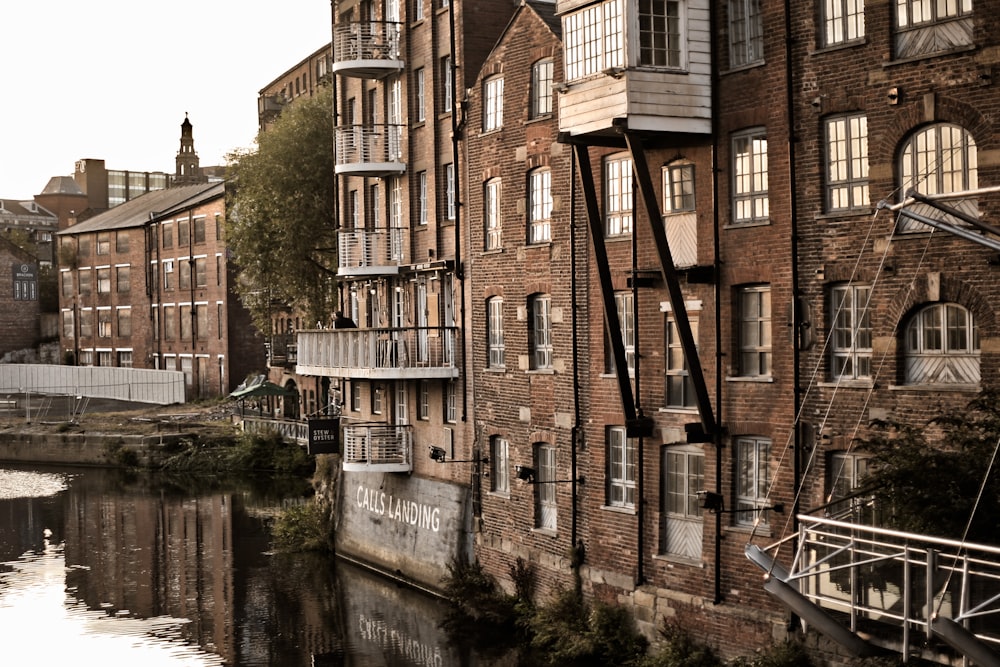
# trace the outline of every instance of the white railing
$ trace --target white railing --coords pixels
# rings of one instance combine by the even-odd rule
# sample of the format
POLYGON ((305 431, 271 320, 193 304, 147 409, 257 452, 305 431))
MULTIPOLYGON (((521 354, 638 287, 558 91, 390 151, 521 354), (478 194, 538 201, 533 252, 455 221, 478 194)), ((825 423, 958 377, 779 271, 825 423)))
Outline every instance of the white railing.
POLYGON ((340 231, 339 236, 339 273, 348 275, 352 268, 359 268, 385 266, 397 266, 404 261, 404 241, 406 237, 404 226, 395 228, 367 229, 340 231))
POLYGON ((355 165, 401 163, 403 146, 403 126, 396 124, 356 125, 339 126, 335 130, 337 157, 337 165, 355 165))
POLYGON ((104 398, 166 405, 185 402, 185 381, 183 371, 174 371, 111 367, 72 366, 37 364, 0 364, 0 393, 22 393, 26 392, 104 398))
POLYGON ((308 423, 303 421, 267 418, 254 416, 243 416, 242 421, 242 428, 245 433, 264 433, 269 431, 276 432, 286 441, 295 443, 304 446, 308 446, 308 423))
POLYGON ((363 21, 337 24, 333 27, 333 50, 335 63, 366 60, 399 61, 401 24, 395 22, 363 21))
POLYGON ((369 469, 399 471, 412 471, 412 451, 413 440, 411 427, 403 425, 361 423, 344 425, 343 451, 343 463, 345 470, 356 470, 369 469))
POLYGON ((457 329, 453 327, 413 327, 409 328, 340 329, 303 331, 298 332, 298 359, 297 372, 312 376, 319 370, 363 371, 392 370, 399 371, 409 369, 456 369, 456 341, 457 329))
MULTIPOLYGON (((852 633, 862 629, 871 634, 885 635, 876 628, 893 628, 887 634, 900 633, 904 655, 911 644, 911 632, 922 633, 921 641, 941 640, 956 630, 970 639, 967 643, 1000 648, 1000 547, 962 542, 801 514, 797 550, 790 571, 779 575, 816 606, 842 614, 852 633)), ((784 541, 765 550, 776 550, 784 541)))

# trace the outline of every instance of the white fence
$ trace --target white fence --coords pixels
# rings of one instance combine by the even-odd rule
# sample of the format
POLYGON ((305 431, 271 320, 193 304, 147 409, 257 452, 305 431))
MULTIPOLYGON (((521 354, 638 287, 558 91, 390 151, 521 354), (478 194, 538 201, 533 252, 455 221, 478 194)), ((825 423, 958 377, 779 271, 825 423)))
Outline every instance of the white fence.
POLYGON ((179 371, 137 369, 110 367, 70 366, 35 364, 0 364, 0 393, 30 393, 85 396, 166 405, 185 402, 185 388, 184 373, 179 371))

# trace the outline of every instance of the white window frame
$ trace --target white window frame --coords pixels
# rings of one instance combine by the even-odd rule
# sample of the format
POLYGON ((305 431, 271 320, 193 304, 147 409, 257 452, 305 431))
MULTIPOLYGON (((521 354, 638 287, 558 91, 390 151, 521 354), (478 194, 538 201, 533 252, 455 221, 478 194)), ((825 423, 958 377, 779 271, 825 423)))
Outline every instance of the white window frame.
POLYGON ((632 158, 626 154, 607 157, 604 161, 605 235, 610 238, 630 235, 633 231, 633 185, 632 158))
POLYGON ((624 23, 623 0, 609 0, 587 7, 563 17, 563 26, 565 69, 567 81, 572 81, 599 74, 607 69, 623 67, 625 59, 624 46, 625 27, 624 23))
POLYGON ((896 23, 898 28, 903 28, 931 24, 972 14, 973 8, 973 0, 896 0, 896 23))
POLYGON ((546 58, 535 62, 532 66, 531 83, 531 95, 529 115, 530 119, 551 115, 553 108, 553 86, 554 64, 553 59, 546 58))
POLYGON ((510 489, 509 443, 506 439, 499 436, 490 436, 490 476, 491 492, 496 494, 509 495, 510 489))
POLYGON ((690 212, 696 210, 695 186, 695 164, 686 162, 681 162, 664 166, 662 172, 663 179, 664 209, 665 213, 673 213, 690 212))
POLYGON ((683 67, 684 61, 684 52, 683 27, 685 23, 683 13, 684 4, 679 0, 642 0, 639 4, 637 13, 639 41, 638 48, 638 62, 639 66, 676 69, 683 67))
MULTIPOLYGON (((686 360, 675 318, 668 314, 666 323, 665 384, 664 391, 666 407, 676 409, 689 409, 697 407, 697 400, 693 383, 686 360)), ((689 322, 696 341, 698 322, 697 318, 690 318, 689 322)))
POLYGON ((608 507, 635 508, 637 471, 637 438, 628 438, 625 426, 608 427, 607 456, 608 467, 607 498, 608 507))
POLYGON ((924 195, 943 194, 978 188, 978 160, 976 142, 969 131, 958 125, 946 123, 938 123, 921 129, 910 137, 904 146, 900 159, 900 174, 904 191, 914 188, 924 195))
POLYGON ((415 98, 416 110, 416 121, 421 122, 426 121, 426 106, 425 69, 422 67, 415 70, 416 88, 416 94, 415 98))
POLYGON ((760 509, 767 506, 771 478, 770 467, 770 456, 771 440, 764 438, 746 436, 737 438, 735 455, 736 469, 736 503, 734 519, 738 526, 764 525, 768 523, 768 512, 760 509))
POLYGON ((824 45, 829 46, 862 40, 865 36, 865 0, 822 0, 821 5, 824 45))
POLYGON ((551 242, 551 221, 553 205, 551 186, 551 170, 543 167, 531 171, 529 175, 529 199, 528 203, 529 215, 529 221, 528 240, 529 244, 551 242))
POLYGON ((836 211, 869 208, 870 204, 868 176, 869 177, 867 117, 863 114, 851 114, 830 118, 825 121, 826 173, 826 206, 828 211, 836 211))
POLYGON ((445 165, 445 181, 444 186, 446 220, 450 222, 454 222, 456 217, 456 174, 453 162, 445 165))
POLYGON ((704 453, 677 448, 668 448, 665 454, 667 458, 667 470, 664 481, 664 512, 669 516, 701 521, 703 517, 703 510, 698 495, 704 488, 704 453), (675 464, 683 461, 683 465, 675 464), (691 462, 698 462, 694 466, 691 462))
MULTIPOLYGON (((631 378, 635 376, 636 348, 634 296, 632 292, 621 291, 613 293, 625 355, 628 375, 631 378)), ((607 369, 609 373, 613 373, 615 369, 615 360, 609 344, 607 355, 607 369)))
POLYGON ((829 311, 830 331, 831 377, 835 380, 871 379, 872 375, 873 334, 869 306, 871 287, 864 285, 844 285, 834 285, 830 290, 829 311))
POLYGON ((732 163, 733 183, 732 206, 733 216, 732 225, 751 224, 769 222, 767 135, 761 128, 733 135, 732 144, 732 163))
POLYGON ((763 62, 764 58, 763 48, 764 44, 761 5, 761 0, 729 0, 729 32, 730 66, 735 68, 757 64, 763 62))
POLYGON ((417 224, 420 226, 426 226, 428 222, 428 202, 427 179, 427 171, 422 171, 417 174, 418 186, 418 203, 417 224))
POLYGON ((445 407, 444 418, 447 423, 457 423, 458 419, 458 383, 452 379, 445 382, 445 407))
POLYGON ((534 446, 535 469, 536 473, 534 485, 536 514, 535 521, 536 529, 550 531, 556 531, 558 514, 557 499, 557 481, 556 448, 551 444, 539 443, 534 446))
POLYGON ((739 363, 739 376, 744 377, 767 377, 771 376, 772 360, 772 327, 771 290, 769 285, 755 285, 738 288, 739 337, 738 346, 740 354, 739 363))
POLYGON ((441 114, 447 114, 452 113, 454 104, 452 77, 452 61, 450 56, 443 56, 440 62, 441 75, 443 80, 442 85, 442 105, 441 114))
POLYGON ((971 311, 960 304, 949 302, 928 304, 913 314, 905 328, 906 384, 940 384, 974 385, 979 383, 981 347, 978 325, 971 311))
POLYGON ((417 407, 419 420, 429 420, 430 416, 430 382, 427 380, 420 380, 418 386, 418 403, 417 407))
POLYGON ((503 369, 505 365, 505 352, 503 310, 503 297, 492 297, 487 302, 488 351, 488 368, 503 369))
POLYGON ((552 368, 553 362, 552 328, 551 309, 551 296, 543 294, 535 294, 529 300, 530 336, 530 360, 531 370, 547 370, 552 368))
POLYGON ((501 129, 503 125, 504 99, 504 78, 500 76, 494 76, 484 81, 483 86, 483 132, 489 132, 501 129))
POLYGON ((502 249, 502 221, 501 204, 502 182, 499 177, 488 180, 484 187, 484 249, 488 251, 502 249))

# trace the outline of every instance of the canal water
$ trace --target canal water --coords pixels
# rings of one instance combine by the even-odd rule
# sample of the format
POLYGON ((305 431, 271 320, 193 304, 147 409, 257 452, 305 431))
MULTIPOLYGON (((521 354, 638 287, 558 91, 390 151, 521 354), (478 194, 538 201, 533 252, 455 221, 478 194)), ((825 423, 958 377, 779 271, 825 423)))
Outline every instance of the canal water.
POLYGON ((389 581, 343 561, 307 554, 278 554, 270 552, 267 522, 283 507, 302 501, 302 489, 278 489, 269 484, 225 483, 214 479, 180 478, 98 469, 0 467, 0 653, 4 665, 100 665, 104 667, 254 666, 323 667, 336 665, 435 666, 484 664, 471 655, 454 650, 439 625, 448 610, 440 600, 389 581))

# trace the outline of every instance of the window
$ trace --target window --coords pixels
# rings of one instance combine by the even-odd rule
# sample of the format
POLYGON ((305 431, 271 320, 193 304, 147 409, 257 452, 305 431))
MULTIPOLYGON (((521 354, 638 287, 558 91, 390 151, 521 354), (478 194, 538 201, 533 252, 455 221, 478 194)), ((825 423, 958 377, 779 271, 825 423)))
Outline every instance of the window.
POLYGON ((204 216, 195 218, 193 221, 194 231, 194 243, 198 244, 202 244, 206 242, 206 220, 204 216))
POLYGON ((503 309, 503 299, 499 297, 493 297, 487 301, 488 350, 488 367, 500 369, 505 367, 505 355, 503 309))
MULTIPOLYGON (((621 331, 621 335, 629 377, 634 377, 636 354, 634 299, 632 292, 616 292, 614 296, 617 314, 621 331)), ((606 372, 615 373, 615 360, 613 350, 609 342, 606 353, 606 372)))
POLYGON ((96 255, 106 255, 110 254, 111 240, 111 235, 107 232, 102 233, 97 233, 96 255))
POLYGON ((132 351, 120 351, 117 353, 118 361, 118 367, 126 368, 130 368, 133 366, 132 357, 132 351))
POLYGON ((118 337, 127 337, 131 336, 131 310, 128 308, 120 308, 116 310, 117 327, 118 337))
POLYGON ((445 201, 443 202, 447 221, 454 222, 456 215, 456 173, 454 168, 454 164, 450 163, 445 166, 445 176, 444 191, 445 201))
POLYGON ((419 122, 425 121, 426 98, 425 77, 425 72, 424 68, 418 68, 415 72, 416 89, 415 102, 415 119, 419 122))
POLYGON ((608 466, 607 501, 608 506, 634 508, 635 502, 637 462, 636 464, 637 448, 636 438, 627 438, 625 427, 609 427, 608 432, 608 452, 607 456, 608 466))
POLYGON ((740 358, 739 375, 747 377, 769 376, 771 372, 771 304, 769 286, 742 287, 738 292, 739 330, 739 340, 740 358))
POLYGON ((414 20, 420 20, 424 18, 423 0, 415 0, 414 7, 414 20))
POLYGON ((81 235, 78 239, 78 254, 81 258, 85 257, 89 257, 91 251, 90 248, 91 245, 89 236, 81 235))
POLYGON ((756 510, 767 506, 767 499, 770 483, 770 440, 752 437, 740 437, 736 443, 736 523, 740 525, 753 525, 758 517, 763 525, 768 522, 767 512, 756 510))
POLYGON ((918 311, 909 321, 905 329, 906 343, 905 375, 907 384, 978 384, 980 380, 980 340, 978 328, 971 312, 962 306, 954 303, 940 303, 927 306, 918 311))
POLYGON ((173 222, 164 222, 162 225, 162 247, 165 249, 173 247, 173 222))
POLYGON ((862 39, 865 35, 864 0, 825 0, 821 5, 823 14, 824 44, 829 46, 862 39))
POLYGON ((215 230, 215 240, 219 241, 223 240, 223 222, 220 214, 216 213, 214 216, 215 230))
POLYGON ((62 336, 67 339, 75 339, 75 332, 74 313, 70 310, 64 310, 62 313, 62 336))
POLYGON ((441 59, 440 68, 442 84, 441 113, 445 114, 453 112, 453 92, 452 71, 451 56, 446 56, 441 59))
POLYGON ((81 350, 79 354, 79 366, 93 366, 93 350, 81 350))
POLYGON ((224 324, 226 320, 224 318, 224 308, 222 303, 218 302, 216 305, 217 339, 222 341, 224 330, 224 324))
POLYGON ((130 291, 130 266, 118 266, 116 269, 116 291, 119 293, 126 293, 130 291))
POLYGON ((834 211, 869 207, 867 118, 863 113, 829 119, 825 122, 827 158, 827 210, 834 211))
POLYGON ((605 159, 604 166, 605 214, 605 232, 608 237, 627 235, 632 233, 633 209, 632 162, 630 157, 617 156, 605 159))
MULTIPOLYGON (((665 383, 666 405, 671 408, 694 408, 697 404, 693 381, 690 376, 676 322, 672 316, 668 316, 666 330, 666 358, 665 383)), ((696 341, 697 339, 697 319, 688 319, 696 341)))
POLYGON ((762 16, 760 6, 760 0, 729 0, 729 23, 730 67, 738 67, 763 62, 763 35, 762 16))
POLYGON ((163 312, 164 340, 175 340, 177 331, 176 326, 176 310, 174 306, 165 306, 163 312))
POLYGON ((351 383, 351 411, 360 413, 362 400, 361 393, 361 387, 360 382, 356 381, 351 383))
POLYGON ((535 370, 552 369, 553 353, 552 343, 551 298, 547 295, 535 295, 529 299, 528 326, 530 361, 530 369, 535 370))
MULTIPOLYGON (((960 126, 949 124, 935 124, 922 129, 909 138, 900 156, 900 180, 904 194, 912 189, 924 195, 943 194, 978 188, 978 159, 976 143, 970 133, 960 126)), ((975 199, 949 201, 951 206, 971 215, 978 216, 978 206, 975 199)), ((925 224, 903 218, 902 227, 903 231, 929 231, 925 224)), ((929 207, 919 205, 910 209, 939 220, 944 214, 929 207)))
POLYGON ((553 107, 553 59, 544 59, 535 62, 532 67, 529 118, 537 118, 551 114, 553 107))
POLYGON ((87 268, 78 270, 78 275, 79 295, 87 295, 91 294, 91 288, 92 274, 91 269, 87 268))
POLYGON ((643 66, 668 67, 677 68, 681 66, 681 21, 679 0, 639 0, 638 14, 639 18, 639 64, 643 66))
POLYGON ((902 28, 938 22, 949 19, 953 19, 972 14, 972 0, 895 0, 897 27, 902 28))
POLYGON ((446 422, 451 423, 456 423, 458 415, 457 408, 458 400, 458 385, 454 380, 450 380, 445 383, 445 410, 444 417, 446 422))
POLYGON ((179 275, 178 284, 179 289, 190 289, 191 283, 191 267, 192 261, 188 258, 182 258, 178 260, 179 275))
POLYGON ((832 288, 830 303, 831 341, 831 374, 834 379, 858 379, 871 377, 872 345, 872 333, 870 313, 868 309, 871 291, 869 286, 840 285, 832 288))
POLYGON ((674 555, 686 558, 700 559, 702 551, 702 538, 703 512, 698 494, 704 489, 704 455, 697 451, 673 447, 664 449, 661 465, 664 488, 661 500, 662 506, 661 553, 674 555))
POLYGON ((487 182, 484 188, 484 246, 487 251, 500 249, 502 245, 501 190, 501 179, 495 178, 487 182))
POLYGON ((163 285, 165 290, 172 290, 173 288, 174 260, 165 260, 163 263, 163 285))
POLYGON ((529 243, 541 243, 551 241, 551 217, 553 205, 551 190, 551 173, 549 169, 541 168, 531 172, 529 178, 529 243))
POLYGON ((129 232, 125 231, 119 231, 116 235, 116 253, 123 254, 129 252, 130 244, 129 232))
POLYGON ((178 239, 178 247, 185 247, 190 245, 190 224, 189 220, 183 219, 177 221, 178 239))
POLYGON ((61 292, 63 297, 72 297, 73 293, 73 286, 72 273, 69 271, 62 271, 60 274, 61 292))
POLYGON ((102 350, 97 352, 97 365, 103 367, 112 367, 112 352, 109 350, 102 350))
POLYGON ((384 406, 384 387, 380 385, 376 385, 372 387, 371 400, 371 413, 377 415, 382 414, 384 406))
POLYGON ((427 181, 427 176, 426 171, 422 171, 417 174, 418 186, 418 217, 417 224, 424 227, 427 223, 428 217, 428 204, 427 181))
POLYGON ((490 463, 491 491, 500 494, 509 494, 510 490, 509 457, 509 444, 507 440, 498 436, 492 436, 490 439, 490 463))
POLYGON ((182 305, 179 309, 179 325, 180 331, 179 338, 183 341, 189 341, 192 337, 192 307, 189 305, 182 305))
POLYGON ((499 129, 503 126, 504 88, 504 81, 503 77, 493 77, 486 80, 483 84, 483 131, 487 132, 499 129))
POLYGON ((554 446, 546 444, 536 444, 535 449, 535 463, 536 477, 534 486, 536 498, 536 515, 535 524, 538 529, 555 531, 557 527, 557 509, 556 490, 557 484, 553 483, 557 480, 556 459, 556 450, 554 446))
POLYGON ((195 310, 197 330, 197 338, 200 340, 207 340, 209 335, 209 328, 208 308, 206 304, 195 305, 195 310))
POLYGON ((98 337, 103 338, 110 338, 112 335, 112 313, 110 309, 100 309, 98 312, 98 337))
POLYGON ((351 229, 356 230, 361 229, 361 207, 359 199, 359 195, 357 190, 351 190, 349 193, 349 217, 351 229))
POLYGON ((418 388, 418 403, 417 407, 418 413, 418 419, 423 420, 429 420, 430 416, 430 382, 427 380, 420 380, 418 388))
POLYGON ((111 291, 111 267, 99 267, 97 270, 97 290, 98 294, 109 294, 111 291))
POLYGON ((694 180, 695 166, 691 164, 676 164, 663 167, 665 212, 676 213, 695 210, 695 201, 694 180))
POLYGON ((765 222, 769 220, 767 158, 767 136, 760 130, 735 136, 733 140, 733 224, 740 224, 765 222))
POLYGON ((365 218, 365 224, 367 229, 378 229, 382 227, 381 222, 381 201, 379 185, 377 183, 369 186, 368 191, 367 207, 365 218))
POLYGON ((88 338, 93 336, 93 319, 94 317, 92 309, 82 309, 80 312, 80 334, 81 338, 88 338))
POLYGON ((854 523, 872 523, 874 518, 869 496, 847 498, 861 488, 869 468, 869 459, 864 456, 842 451, 829 453, 827 465, 827 501, 833 503, 827 510, 833 519, 848 520, 854 523))
POLYGON ((622 67, 624 62, 624 49, 623 36, 625 32, 622 8, 622 0, 609 0, 568 15, 563 19, 564 51, 567 80, 571 81, 600 73, 606 69, 622 67))

